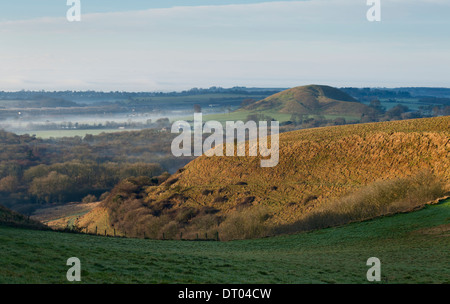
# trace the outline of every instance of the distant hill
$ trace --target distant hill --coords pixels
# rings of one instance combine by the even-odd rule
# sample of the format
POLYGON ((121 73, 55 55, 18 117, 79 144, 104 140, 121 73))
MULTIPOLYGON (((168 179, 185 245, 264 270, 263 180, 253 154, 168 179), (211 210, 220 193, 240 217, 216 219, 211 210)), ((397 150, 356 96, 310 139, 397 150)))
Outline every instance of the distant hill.
MULTIPOLYGON (((149 186, 144 179, 133 178, 121 182, 101 206, 108 211, 110 225, 130 236, 160 238, 176 238, 181 234, 193 238, 198 234, 212 235, 218 231, 223 239, 258 237, 273 233, 314 229, 367 219, 385 214, 411 210, 444 195, 450 188, 450 116, 433 118, 330 127, 302 130, 280 134, 280 160, 278 166, 271 168, 260 168, 260 157, 198 157, 159 186, 149 186)), ((88 217, 89 227, 95 227, 91 213, 88 217)), ((104 223, 104 215, 100 220, 104 223)))
POLYGON ((293 88, 280 92, 261 100, 246 106, 241 110, 258 111, 275 111, 280 113, 291 114, 323 115, 327 114, 332 115, 360 115, 366 111, 368 111, 368 107, 341 90, 329 86, 319 85, 308 85, 293 88))
POLYGON ((32 229, 37 229, 42 230, 49 229, 47 226, 39 222, 21 214, 11 210, 1 205, 0 206, 0 225, 16 227, 32 229))

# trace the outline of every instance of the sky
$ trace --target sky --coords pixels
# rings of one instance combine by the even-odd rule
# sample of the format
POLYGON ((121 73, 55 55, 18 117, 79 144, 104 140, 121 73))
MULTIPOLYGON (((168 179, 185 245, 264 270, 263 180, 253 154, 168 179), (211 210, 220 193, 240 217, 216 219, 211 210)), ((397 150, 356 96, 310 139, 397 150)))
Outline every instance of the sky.
POLYGON ((16 0, 0 2, 0 91, 39 90, 163 91, 177 91, 195 87, 206 88, 213 86, 230 87, 236 86, 284 88, 310 84, 321 84, 342 87, 402 87, 409 86, 450 87, 450 0, 381 0, 381 22, 369 22, 365 16, 369 7, 365 0, 306 0, 302 1, 208 0, 187 1, 175 0, 158 1, 124 0, 81 0, 81 22, 68 22, 66 0, 16 0))

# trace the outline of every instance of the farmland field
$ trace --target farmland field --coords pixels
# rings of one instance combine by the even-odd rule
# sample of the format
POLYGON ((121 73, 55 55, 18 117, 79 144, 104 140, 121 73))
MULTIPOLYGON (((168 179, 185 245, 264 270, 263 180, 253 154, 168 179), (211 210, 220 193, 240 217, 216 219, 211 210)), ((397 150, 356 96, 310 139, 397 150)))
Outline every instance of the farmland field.
POLYGON ((0 283, 66 283, 66 260, 75 255, 81 260, 82 274, 82 283, 366 283, 367 258, 378 257, 381 261, 382 283, 450 283, 449 231, 450 219, 450 199, 440 204, 426 207, 422 210, 313 232, 255 240, 224 242, 158 241, 138 239, 113 238, 87 235, 68 234, 56 232, 27 230, 0 226, 0 251, 2 255, 0 262, 0 283))

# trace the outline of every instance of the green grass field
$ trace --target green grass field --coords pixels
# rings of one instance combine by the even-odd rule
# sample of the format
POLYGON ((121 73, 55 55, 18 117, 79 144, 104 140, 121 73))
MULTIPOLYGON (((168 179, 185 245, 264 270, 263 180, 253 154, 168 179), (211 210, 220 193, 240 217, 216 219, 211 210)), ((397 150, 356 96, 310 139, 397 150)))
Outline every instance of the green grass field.
POLYGON ((77 257, 81 260, 82 283, 366 283, 367 261, 368 257, 378 257, 381 261, 382 282, 387 283, 450 283, 450 247, 449 236, 450 214, 450 199, 438 205, 428 206, 423 210, 313 232, 257 240, 224 242, 158 241, 135 239, 112 238, 0 227, 0 283, 66 283, 66 260, 70 257, 77 257))

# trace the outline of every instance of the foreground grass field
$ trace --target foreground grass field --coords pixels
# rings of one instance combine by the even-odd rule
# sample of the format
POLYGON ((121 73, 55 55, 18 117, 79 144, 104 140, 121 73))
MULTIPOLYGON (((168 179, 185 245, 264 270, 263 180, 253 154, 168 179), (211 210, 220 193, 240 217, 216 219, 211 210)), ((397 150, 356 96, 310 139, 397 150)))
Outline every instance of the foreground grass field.
POLYGON ((0 227, 0 283, 66 283, 67 259, 74 256, 81 260, 82 274, 82 283, 366 283, 367 262, 368 257, 378 257, 381 261, 382 282, 387 283, 450 283, 450 244, 449 237, 450 215, 450 199, 438 205, 428 206, 419 211, 387 217, 341 227, 294 235, 247 241, 219 242, 157 241, 133 239, 111 238, 0 227))

